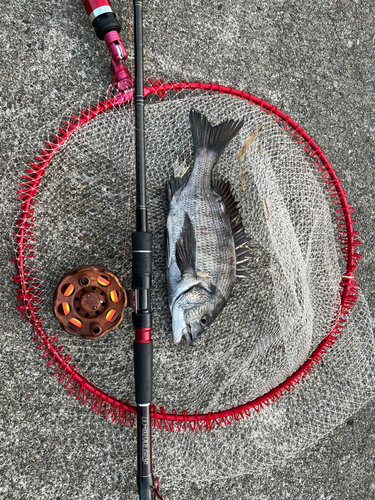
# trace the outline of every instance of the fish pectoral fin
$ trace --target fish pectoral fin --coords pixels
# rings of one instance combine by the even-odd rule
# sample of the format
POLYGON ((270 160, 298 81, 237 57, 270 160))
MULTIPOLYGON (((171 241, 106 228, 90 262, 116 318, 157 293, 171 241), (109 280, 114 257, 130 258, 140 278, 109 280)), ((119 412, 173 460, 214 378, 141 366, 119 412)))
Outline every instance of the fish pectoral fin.
POLYGON ((196 256, 196 242, 194 228, 191 222, 189 215, 185 213, 184 223, 179 237, 176 243, 176 262, 182 276, 186 274, 192 274, 194 277, 196 274, 195 266, 196 256))
POLYGON ((169 251, 169 235, 168 230, 169 229, 165 228, 164 233, 164 248, 166 260, 166 265, 168 269, 169 263, 169 256, 170 258, 169 251))

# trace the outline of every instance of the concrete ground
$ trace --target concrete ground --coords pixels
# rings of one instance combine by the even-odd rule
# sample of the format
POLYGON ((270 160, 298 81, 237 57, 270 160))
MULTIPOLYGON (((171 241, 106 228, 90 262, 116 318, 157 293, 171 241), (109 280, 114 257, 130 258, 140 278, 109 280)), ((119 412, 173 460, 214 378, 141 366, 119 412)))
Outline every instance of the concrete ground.
MULTIPOLYGON (((145 0, 145 75, 171 80, 214 81, 245 89, 279 107, 304 127, 326 153, 356 209, 357 228, 362 237, 362 261, 358 270, 358 279, 373 313, 375 305, 374 213, 375 175, 374 160, 375 100, 374 83, 375 57, 375 4, 370 0, 321 0, 209 1, 193 0, 182 2, 145 0)), ((35 348, 23 320, 15 311, 15 294, 11 279, 14 269, 9 263, 12 250, 4 227, 0 260, 0 292, 2 307, 0 318, 1 362, 0 499, 74 499, 135 498, 132 462, 135 449, 123 450, 120 438, 115 449, 107 444, 110 428, 96 420, 91 428, 91 418, 58 388, 54 379, 47 375, 44 363, 35 348)), ((10 0, 2 3, 0 96, 1 114, 1 157, 5 167, 10 156, 32 132, 54 119, 60 100, 76 102, 82 94, 93 91, 112 81, 112 77, 105 46, 94 35, 79 0, 10 0)), ((185 499, 324 500, 368 500, 375 497, 375 405, 372 401, 312 448, 280 468, 273 468, 260 477, 246 476, 200 487, 189 483, 173 489, 166 480, 162 493, 165 500, 185 499)), ((124 41, 127 46, 128 4, 121 0, 113 0, 112 4, 124 26, 124 41)))

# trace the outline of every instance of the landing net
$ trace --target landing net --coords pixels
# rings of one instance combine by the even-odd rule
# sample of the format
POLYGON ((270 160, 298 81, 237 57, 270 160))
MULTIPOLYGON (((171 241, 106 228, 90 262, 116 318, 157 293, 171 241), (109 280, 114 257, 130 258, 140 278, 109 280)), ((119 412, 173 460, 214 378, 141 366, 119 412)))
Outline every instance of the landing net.
MULTIPOLYGON (((245 93, 213 86, 156 83, 146 101, 146 152, 150 231, 154 234, 153 292, 154 338, 154 454, 169 449, 162 467, 177 478, 186 473, 191 479, 226 477, 271 465, 293 455, 335 427, 374 396, 374 341, 370 312, 353 274, 360 258, 356 251, 359 241, 351 215, 354 211, 324 154, 298 125, 275 108, 245 93), (214 324, 191 347, 173 344, 167 290, 163 236, 167 213, 164 184, 173 174, 192 166, 193 148, 188 112, 193 108, 206 115, 213 125, 230 118, 246 120, 242 129, 222 155, 215 171, 228 180, 241 206, 242 218, 251 248, 250 276, 235 285, 230 301, 214 324), (251 135, 261 128, 241 160, 236 157, 251 135), (198 448, 206 464, 193 462, 198 448)), ((44 129, 13 158, 3 181, 4 215, 15 234, 19 310, 34 327, 34 339, 50 370, 65 389, 95 413, 120 424, 134 423, 133 329, 130 309, 120 327, 103 339, 90 342, 71 337, 61 331, 52 311, 52 295, 61 277, 70 270, 89 263, 105 267, 123 278, 124 287, 131 286, 131 266, 123 266, 124 242, 134 228, 135 195, 130 184, 134 153, 131 106, 114 106, 111 98, 92 101, 91 107, 71 106, 76 115, 65 116, 59 127, 44 129), (41 152, 29 167, 26 162, 38 148, 41 152), (21 213, 14 198, 18 188, 21 199, 21 213), (22 173, 26 176, 17 189, 22 173)), ((128 241, 125 250, 125 263, 130 263, 131 249, 128 241)))

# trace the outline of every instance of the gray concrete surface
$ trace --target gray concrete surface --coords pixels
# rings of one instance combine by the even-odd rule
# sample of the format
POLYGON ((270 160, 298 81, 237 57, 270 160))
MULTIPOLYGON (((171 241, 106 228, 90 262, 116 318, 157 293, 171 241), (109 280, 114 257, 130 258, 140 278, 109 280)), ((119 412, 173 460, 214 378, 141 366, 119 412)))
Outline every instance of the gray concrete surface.
MULTIPOLYGON (((151 0, 145 2, 145 75, 176 80, 217 81, 247 90, 273 103, 288 113, 310 133, 328 156, 356 208, 357 227, 362 236, 362 262, 358 271, 359 282, 373 312, 375 305, 374 270, 374 136, 375 100, 374 96, 375 6, 371 0, 263 1, 190 1, 178 2, 151 0)), ((11 278, 14 270, 9 261, 11 248, 5 228, 1 243, 0 280, 1 311, 0 316, 1 362, 0 499, 134 499, 134 447, 124 450, 119 431, 96 419, 94 423, 86 412, 59 389, 54 379, 46 374, 45 365, 35 348, 23 320, 15 312, 15 296, 11 278)), ((76 102, 81 95, 101 87, 112 79, 106 48, 95 38, 79 0, 40 0, 36 2, 11 0, 0 3, 2 12, 0 93, 1 117, 1 157, 4 165, 23 140, 55 116, 60 100, 76 102)), ((246 476, 200 487, 184 483, 180 489, 172 488, 167 478, 162 486, 165 500, 185 499, 324 500, 375 499, 375 405, 371 402, 323 441, 283 467, 272 469, 260 477, 246 476)), ((113 0, 112 4, 123 23, 126 42, 128 4, 124 1, 113 0)), ((155 456, 157 468, 163 468, 155 456)))

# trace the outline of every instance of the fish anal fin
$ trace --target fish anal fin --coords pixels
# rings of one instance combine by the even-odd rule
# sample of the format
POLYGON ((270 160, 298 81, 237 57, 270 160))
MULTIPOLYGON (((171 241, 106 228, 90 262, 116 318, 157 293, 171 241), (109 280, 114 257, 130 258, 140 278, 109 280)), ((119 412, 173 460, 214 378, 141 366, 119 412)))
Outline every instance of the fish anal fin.
POLYGON ((176 243, 176 262, 182 276, 187 273, 195 275, 196 273, 195 267, 196 253, 196 242, 194 229, 189 216, 187 213, 185 213, 184 222, 180 235, 176 243))

